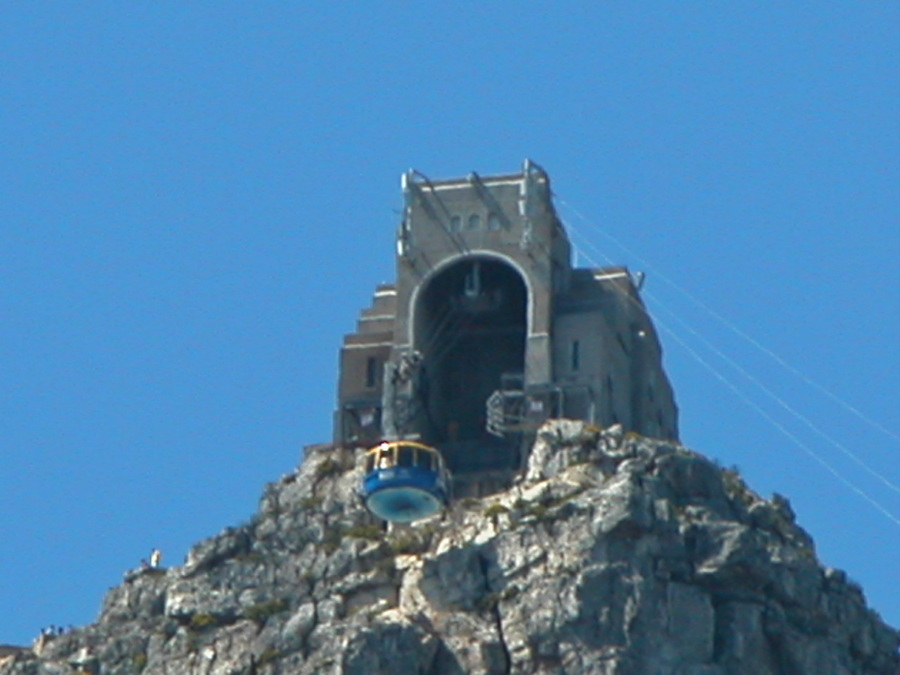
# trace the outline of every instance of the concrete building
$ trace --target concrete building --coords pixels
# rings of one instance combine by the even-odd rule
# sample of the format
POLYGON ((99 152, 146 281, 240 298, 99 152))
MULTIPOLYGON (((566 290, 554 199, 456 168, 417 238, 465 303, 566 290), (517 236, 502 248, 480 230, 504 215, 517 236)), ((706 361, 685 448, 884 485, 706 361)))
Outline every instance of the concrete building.
POLYGON ((397 234, 396 282, 377 287, 371 307, 362 311, 355 334, 346 335, 341 352, 335 436, 339 444, 368 445, 384 439, 416 437, 440 449, 456 479, 517 471, 538 426, 549 417, 581 418, 602 426, 620 423, 627 429, 649 436, 677 440, 677 410, 672 389, 662 367, 660 345, 631 274, 623 267, 588 269, 572 268, 569 239, 553 207, 549 177, 538 165, 526 159, 521 173, 432 181, 414 170, 403 175, 404 215, 397 234))

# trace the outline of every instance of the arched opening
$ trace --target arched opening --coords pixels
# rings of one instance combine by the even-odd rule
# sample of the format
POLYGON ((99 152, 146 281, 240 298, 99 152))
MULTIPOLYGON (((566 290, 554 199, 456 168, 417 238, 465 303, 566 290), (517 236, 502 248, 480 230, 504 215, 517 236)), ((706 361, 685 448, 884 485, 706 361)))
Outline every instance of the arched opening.
POLYGON ((433 278, 419 296, 415 314, 415 347, 422 355, 422 383, 417 426, 426 442, 440 446, 452 472, 458 473, 518 468, 518 439, 497 437, 487 432, 487 402, 492 393, 507 383, 523 377, 526 351, 528 291, 520 274, 507 263, 487 257, 470 257, 450 265, 433 278))

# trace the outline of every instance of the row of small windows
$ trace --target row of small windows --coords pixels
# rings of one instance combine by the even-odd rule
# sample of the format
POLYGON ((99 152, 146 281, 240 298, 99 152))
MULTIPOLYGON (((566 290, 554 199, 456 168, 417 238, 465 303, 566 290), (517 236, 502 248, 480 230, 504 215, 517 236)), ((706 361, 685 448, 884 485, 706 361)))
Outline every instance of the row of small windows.
POLYGON ((432 451, 412 445, 399 444, 385 445, 367 452, 365 467, 365 472, 369 473, 376 469, 387 469, 397 467, 417 467, 432 471, 439 471, 439 461, 437 455, 432 451))
MULTIPOLYGON (((450 228, 452 232, 476 231, 482 229, 482 218, 480 214, 471 214, 464 220, 462 215, 452 215, 450 219, 450 228)), ((502 229, 502 222, 499 216, 495 213, 489 213, 487 220, 487 231, 498 231, 502 229)))

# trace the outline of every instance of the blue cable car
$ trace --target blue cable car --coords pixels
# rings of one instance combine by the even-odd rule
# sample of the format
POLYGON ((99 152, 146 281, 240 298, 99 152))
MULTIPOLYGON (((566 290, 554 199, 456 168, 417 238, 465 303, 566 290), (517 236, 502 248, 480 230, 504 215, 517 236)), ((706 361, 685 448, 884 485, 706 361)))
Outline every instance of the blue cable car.
POLYGON ((410 522, 428 517, 440 512, 449 501, 449 476, 440 453, 436 449, 414 441, 384 442, 368 450, 365 459, 365 472, 361 488, 361 494, 369 511, 380 518, 393 522, 410 522))

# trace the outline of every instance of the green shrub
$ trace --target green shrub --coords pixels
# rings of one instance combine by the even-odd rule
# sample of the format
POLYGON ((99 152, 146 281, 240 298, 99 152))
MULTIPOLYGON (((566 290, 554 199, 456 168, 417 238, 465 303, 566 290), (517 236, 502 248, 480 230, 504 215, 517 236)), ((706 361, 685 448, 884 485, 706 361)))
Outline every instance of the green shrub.
POLYGON ((393 536, 389 539, 388 543, 392 551, 396 555, 405 555, 420 554, 428 550, 430 543, 431 533, 414 533, 401 533, 393 536))
POLYGON ((483 517, 495 519, 501 515, 509 513, 509 509, 505 506, 498 502, 494 502, 486 508, 483 512, 483 517))
POLYGON ((304 498, 300 500, 300 506, 305 509, 310 510, 315 509, 322 505, 323 501, 324 501, 323 497, 317 496, 310 496, 304 498))
POLYGON ((349 528, 344 534, 345 536, 372 541, 377 541, 381 539, 384 533, 382 529, 377 525, 359 525, 349 528))
POLYGON ((211 614, 204 612, 199 612, 192 615, 190 621, 190 628, 195 631, 199 631, 217 625, 217 619, 211 614))
POLYGON ((342 473, 344 469, 340 461, 332 457, 327 457, 316 467, 315 474, 316 481, 342 473))
POLYGON ((240 562, 244 562, 260 564, 266 562, 266 556, 260 552, 256 551, 242 553, 237 555, 235 559, 240 562))
POLYGON ((722 470, 722 474, 723 484, 727 495, 732 499, 741 501, 746 505, 750 505, 755 501, 753 493, 746 484, 740 474, 739 469, 735 464, 730 467, 722 470))
POLYGON ((554 499, 545 494, 535 502, 528 502, 518 498, 514 504, 514 510, 522 517, 532 517, 539 521, 547 522, 559 517, 564 517, 569 511, 560 508, 571 502, 576 497, 588 489, 588 485, 579 485, 567 494, 554 499))
POLYGON ((264 624, 268 618, 278 613, 285 611, 289 608, 289 604, 286 599, 282 598, 259 603, 252 606, 245 610, 244 617, 255 622, 260 625, 264 624))
POLYGON ((542 503, 538 503, 534 504, 529 504, 522 515, 527 516, 532 516, 539 520, 545 519, 549 510, 549 506, 542 503))
POLYGON ((798 557, 803 560, 811 561, 815 561, 815 553, 813 549, 807 546, 798 546, 797 551, 798 557))
POLYGON ((344 536, 344 532, 342 528, 338 526, 330 526, 325 529, 321 544, 323 550, 328 554, 333 553, 339 547, 344 536))
POLYGON ((279 650, 270 647, 263 652, 259 657, 257 661, 257 665, 263 666, 281 658, 282 654, 279 650))
POLYGON ((145 668, 147 664, 148 658, 146 653, 142 652, 134 656, 132 660, 132 664, 137 672, 141 672, 145 668))

